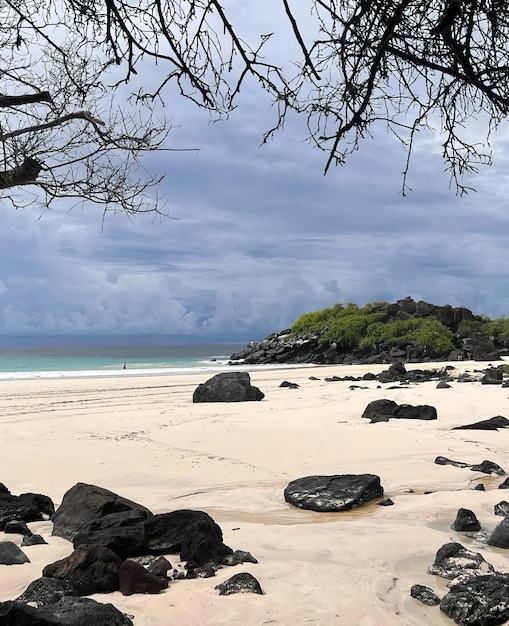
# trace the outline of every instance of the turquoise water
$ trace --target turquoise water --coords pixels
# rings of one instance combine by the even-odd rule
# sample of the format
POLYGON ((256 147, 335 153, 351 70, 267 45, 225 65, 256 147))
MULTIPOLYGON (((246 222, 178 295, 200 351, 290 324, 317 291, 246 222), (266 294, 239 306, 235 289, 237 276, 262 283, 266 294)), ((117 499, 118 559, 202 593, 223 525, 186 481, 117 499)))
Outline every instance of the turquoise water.
POLYGON ((0 380, 36 378, 46 378, 96 376, 118 376, 187 373, 224 370, 228 368, 229 356, 243 348, 246 344, 174 345, 162 344, 154 346, 152 342, 145 345, 42 345, 0 346, 0 380))

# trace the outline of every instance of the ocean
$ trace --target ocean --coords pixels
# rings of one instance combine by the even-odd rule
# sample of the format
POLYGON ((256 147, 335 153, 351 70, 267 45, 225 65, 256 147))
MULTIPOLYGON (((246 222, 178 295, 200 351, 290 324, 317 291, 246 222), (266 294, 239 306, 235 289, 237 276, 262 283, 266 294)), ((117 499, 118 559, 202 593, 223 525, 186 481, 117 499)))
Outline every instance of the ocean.
POLYGON ((182 343, 186 338, 124 337, 83 337, 7 338, 0 338, 0 380, 48 378, 99 377, 186 374, 210 372, 228 371, 230 356, 244 348, 247 343, 218 343, 214 344, 194 343, 182 343))

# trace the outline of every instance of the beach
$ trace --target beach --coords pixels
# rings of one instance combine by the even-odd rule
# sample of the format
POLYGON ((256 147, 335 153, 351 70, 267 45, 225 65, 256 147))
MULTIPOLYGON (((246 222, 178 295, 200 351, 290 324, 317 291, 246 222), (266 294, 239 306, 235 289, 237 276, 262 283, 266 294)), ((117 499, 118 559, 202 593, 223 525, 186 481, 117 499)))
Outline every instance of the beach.
MULTIPOLYGON (((426 573, 441 545, 454 540, 479 552, 500 571, 509 571, 507 551, 490 547, 450 528, 460 507, 473 510, 485 531, 491 531, 501 519, 493 514, 494 505, 506 498, 497 487, 504 478, 433 462, 438 455, 473 464, 489 459, 509 471, 509 431, 450 430, 458 426, 499 415, 509 416, 509 388, 452 381, 449 389, 436 389, 436 381, 394 387, 377 381, 327 382, 325 377, 378 373, 387 366, 356 366, 250 370, 251 382, 266 394, 261 402, 192 404, 193 389, 211 375, 189 375, 0 381, 0 418, 3 446, 0 458, 0 479, 13 494, 32 492, 49 495, 58 507, 65 492, 78 482, 99 485, 160 513, 186 508, 207 511, 221 527, 226 545, 251 552, 258 562, 222 568, 214 578, 174 581, 158 595, 97 594, 93 599, 110 603, 133 617, 134 626, 265 625, 428 626, 454 624, 436 607, 427 607, 410 597, 410 587, 417 582, 431 587, 441 596, 447 591, 446 581, 426 573), (348 512, 320 513, 298 509, 286 503, 282 492, 290 481, 310 474, 377 474, 393 506, 379 506, 376 501, 348 512), (437 421, 399 419, 373 424, 360 416, 369 402, 386 397, 400 404, 431 405, 437 408, 437 421), (213 588, 235 573, 248 571, 259 580, 265 595, 243 594, 223 597, 213 588), (297 389, 279 387, 284 379, 299 384, 297 389), (473 489, 482 482, 486 491, 473 489)), ((46 565, 73 552, 71 543, 51 535, 51 521, 28 524, 50 544, 23 548, 32 563, 0 567, 0 601, 15 599, 46 565)), ((487 363, 457 362, 454 372, 486 369, 487 363)), ((407 370, 446 366, 442 364, 408 365, 407 370)), ((21 536, 2 534, 2 538, 21 542, 21 536)), ((167 555, 172 564, 178 563, 179 555, 167 555)))

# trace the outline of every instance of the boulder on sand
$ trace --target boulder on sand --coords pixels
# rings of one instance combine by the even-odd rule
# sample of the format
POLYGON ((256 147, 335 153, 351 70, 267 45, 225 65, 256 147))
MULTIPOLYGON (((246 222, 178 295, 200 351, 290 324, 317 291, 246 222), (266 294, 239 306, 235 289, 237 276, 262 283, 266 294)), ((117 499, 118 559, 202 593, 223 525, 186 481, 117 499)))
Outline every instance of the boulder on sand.
POLYGON ((218 402, 229 402, 260 401, 266 396, 256 387, 251 385, 250 377, 247 372, 224 372, 216 375, 204 383, 200 384, 195 390, 193 396, 193 403, 218 402))
POLYGON ((329 512, 349 510, 355 506, 360 506, 372 500, 383 496, 383 488, 380 483, 380 479, 377 475, 367 474, 356 475, 347 474, 343 475, 330 475, 326 476, 320 475, 303 477, 290 482, 284 491, 285 500, 296 507, 321 512, 329 512))

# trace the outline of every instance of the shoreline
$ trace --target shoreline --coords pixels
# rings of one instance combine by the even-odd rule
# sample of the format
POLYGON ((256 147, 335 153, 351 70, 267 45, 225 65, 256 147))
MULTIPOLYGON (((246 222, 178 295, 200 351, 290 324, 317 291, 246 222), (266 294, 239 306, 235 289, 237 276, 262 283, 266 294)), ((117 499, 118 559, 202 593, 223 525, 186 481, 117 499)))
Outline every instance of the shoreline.
MULTIPOLYGON (((446 582, 425 572, 439 548, 448 541, 458 541, 480 552, 501 571, 509 571, 506 551, 488 547, 451 529, 458 507, 471 508, 488 532, 499 522, 492 509, 505 495, 497 487, 502 478, 433 462, 438 455, 472 464, 489 458, 509 470, 509 429, 497 431, 450 430, 455 426, 509 413, 509 390, 499 386, 452 382, 451 389, 436 389, 436 382, 425 382, 395 389, 375 381, 363 381, 360 388, 350 389, 351 381, 325 382, 325 376, 358 376, 387 369, 388 365, 324 366, 264 370, 248 368, 252 383, 266 393, 262 402, 192 404, 192 392, 214 373, 161 376, 18 380, 0 381, 0 421, 4 438, 0 479, 13 493, 34 492, 50 496, 58 507, 65 492, 78 482, 96 484, 142 504, 157 514, 182 508, 207 511, 222 528, 226 545, 251 552, 260 563, 221 569, 214 578, 178 581, 156 596, 99 594, 92 597, 134 616, 134 626, 158 626, 175 621, 184 626, 247 624, 371 626, 443 626, 452 623, 437 607, 426 607, 408 596, 412 583, 427 584, 443 595, 446 582), (288 482, 304 475, 373 473, 380 476, 386 495, 396 504, 383 508, 374 503, 343 513, 313 513, 286 504, 282 493, 288 482), (360 416, 370 400, 386 397, 401 403, 436 405, 439 418, 434 421, 400 420, 371 424, 360 416), (259 580, 265 595, 219 597, 214 586, 240 571, 249 571, 259 580), (279 387, 285 378, 300 385, 297 390, 279 387), (487 491, 473 490, 482 481, 487 491)), ((41 572, 42 567, 72 552, 71 543, 51 535, 51 522, 34 522, 28 526, 44 536, 49 545, 23 548, 33 563, 20 566, 0 566, 0 600, 15 599, 41 572)), ((457 371, 487 369, 489 362, 462 361, 405 365, 407 370, 455 367, 457 371)), ((2 534, 2 539, 20 542, 20 537, 2 534)), ((170 562, 178 562, 178 555, 169 555, 170 562)))
MULTIPOLYGON (((212 360, 210 367, 200 366, 190 368, 174 367, 148 369, 138 368, 91 370, 55 370, 20 372, 0 372, 0 384, 18 381, 39 381, 85 379, 90 380, 94 379, 159 378, 186 376, 212 376, 218 373, 232 371, 246 371, 251 374, 258 372, 288 370, 292 371, 299 370, 328 369, 332 370, 336 368, 345 375, 356 375, 352 372, 363 372, 367 371, 377 374, 389 367, 391 363, 383 364, 359 364, 355 365, 337 364, 317 364, 285 363, 252 365, 241 363, 231 363, 217 365, 212 360)), ((478 361, 436 361, 417 363, 407 363, 403 362, 407 370, 418 369, 442 369, 448 366, 460 371, 464 371, 472 368, 483 369, 503 364, 508 361, 504 359, 496 362, 478 361)))

